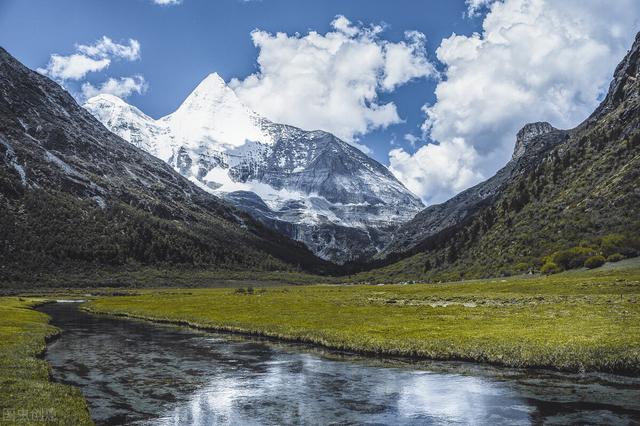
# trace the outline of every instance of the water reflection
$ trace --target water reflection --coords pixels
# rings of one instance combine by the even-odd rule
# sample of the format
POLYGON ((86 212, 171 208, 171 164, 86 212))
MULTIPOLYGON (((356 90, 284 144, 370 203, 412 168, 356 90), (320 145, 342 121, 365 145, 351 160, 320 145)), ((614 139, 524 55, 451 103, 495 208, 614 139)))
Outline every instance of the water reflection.
POLYGON ((53 317, 53 323, 66 331, 47 349, 47 358, 54 368, 54 379, 79 386, 89 401, 94 419, 101 424, 242 424, 502 424, 631 423, 640 421, 640 380, 603 375, 566 375, 554 373, 499 369, 460 363, 405 363, 354 357, 298 346, 259 341, 89 315, 77 311, 72 304, 54 304, 41 308, 53 317))
POLYGON ((188 403, 181 404, 164 414, 156 424, 283 424, 302 423, 327 424, 332 423, 433 424, 529 424, 531 409, 525 401, 500 386, 481 378, 407 371, 393 368, 366 367, 358 364, 322 360, 306 354, 293 356, 286 354, 277 360, 271 361, 264 372, 215 377, 203 388, 195 392, 188 403))

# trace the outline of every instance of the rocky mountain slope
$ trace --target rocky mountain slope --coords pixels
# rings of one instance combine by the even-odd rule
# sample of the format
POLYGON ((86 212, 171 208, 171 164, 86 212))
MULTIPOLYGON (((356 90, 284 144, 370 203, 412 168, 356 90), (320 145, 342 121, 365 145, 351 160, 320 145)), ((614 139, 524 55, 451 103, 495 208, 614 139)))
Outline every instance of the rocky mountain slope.
POLYGON ((443 203, 430 206, 419 213, 410 221, 399 227, 391 241, 376 257, 380 259, 389 256, 409 252, 425 239, 458 224, 484 207, 509 186, 516 177, 535 167, 545 153, 568 138, 568 132, 556 129, 546 122, 526 124, 517 134, 514 152, 511 160, 491 178, 464 191, 443 203))
POLYGON ((0 283, 44 272, 147 266, 160 267, 176 266, 223 270, 311 270, 325 273, 331 266, 314 256, 304 246, 268 229, 245 214, 188 181, 167 164, 110 132, 56 83, 26 68, 0 47, 0 283))
POLYGON ((594 113, 576 128, 564 131, 555 129, 547 123, 528 124, 519 132, 512 160, 492 178, 463 192, 445 203, 427 208, 399 229, 391 243, 381 254, 387 258, 369 266, 389 265, 362 275, 363 279, 392 279, 401 277, 408 279, 458 278, 513 273, 540 268, 541 258, 557 250, 580 245, 596 246, 606 240, 628 241, 628 255, 640 254, 640 79, 640 33, 630 51, 617 68, 607 96, 594 113))
POLYGON ((133 144, 167 162, 176 170, 204 189, 222 196, 266 225, 304 243, 320 257, 341 263, 373 256, 387 244, 398 225, 411 219, 424 206, 386 168, 354 147, 324 131, 306 131, 290 126, 270 122, 247 108, 217 74, 211 74, 200 83, 175 112, 157 120, 148 117, 138 109, 113 96, 101 95, 88 100, 84 106, 112 131, 133 144))

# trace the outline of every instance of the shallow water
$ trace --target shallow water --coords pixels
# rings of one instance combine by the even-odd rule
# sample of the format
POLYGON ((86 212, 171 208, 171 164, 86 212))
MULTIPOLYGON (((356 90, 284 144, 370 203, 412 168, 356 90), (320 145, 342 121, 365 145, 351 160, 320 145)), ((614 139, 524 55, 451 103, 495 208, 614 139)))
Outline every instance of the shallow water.
POLYGON ((98 424, 155 424, 159 425, 268 424, 442 424, 506 425, 521 424, 640 424, 640 379, 600 374, 583 375, 497 368, 466 363, 423 362, 375 359, 258 339, 195 331, 178 327, 92 315, 78 310, 76 303, 55 303, 40 307, 64 333, 47 347, 46 358, 52 365, 54 380, 79 387, 89 402, 92 416, 98 424))

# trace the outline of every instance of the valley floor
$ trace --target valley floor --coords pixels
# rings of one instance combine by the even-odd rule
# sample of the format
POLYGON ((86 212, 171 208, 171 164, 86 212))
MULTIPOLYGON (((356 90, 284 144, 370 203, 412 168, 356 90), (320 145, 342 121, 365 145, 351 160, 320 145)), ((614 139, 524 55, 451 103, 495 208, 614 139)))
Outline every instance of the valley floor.
POLYGON ((90 302, 85 309, 95 312, 182 324, 212 330, 245 333, 316 344, 332 348, 374 354, 485 362, 512 367, 541 367, 572 371, 591 370, 640 375, 640 266, 635 259, 615 265, 608 264, 594 271, 575 271, 549 276, 536 276, 424 285, 327 285, 234 289, 177 289, 144 290, 133 296, 101 297, 90 302))
MULTIPOLYGON (((540 367, 571 371, 602 371, 639 376, 640 372, 640 263, 637 259, 606 265, 593 271, 575 271, 549 276, 531 276, 437 284, 393 285, 326 285, 249 288, 164 289, 138 290, 134 293, 98 291, 84 308, 92 312, 180 324, 212 330, 246 333, 315 344, 327 347, 371 354, 485 362, 512 367, 540 367)), ((47 339, 55 336, 59 330, 48 324, 47 315, 31 309, 46 299, 38 298, 0 297, 0 424, 91 424, 86 403, 78 389, 50 381, 48 364, 41 358, 47 339)))

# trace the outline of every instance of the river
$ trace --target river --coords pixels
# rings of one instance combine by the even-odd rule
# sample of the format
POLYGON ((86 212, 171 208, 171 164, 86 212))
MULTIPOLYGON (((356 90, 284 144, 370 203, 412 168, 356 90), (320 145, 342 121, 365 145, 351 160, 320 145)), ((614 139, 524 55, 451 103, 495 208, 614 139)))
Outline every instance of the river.
POLYGON ((226 334, 210 333, 177 327, 89 314, 78 310, 78 303, 52 303, 38 308, 52 317, 52 324, 62 329, 62 334, 48 345, 45 357, 52 366, 54 380, 79 387, 88 401, 93 419, 100 424, 204 425, 227 424, 247 425, 296 424, 416 424, 528 425, 533 424, 640 424, 640 379, 602 374, 568 374, 545 371, 498 368, 468 363, 428 362, 364 357, 292 344, 226 334))

